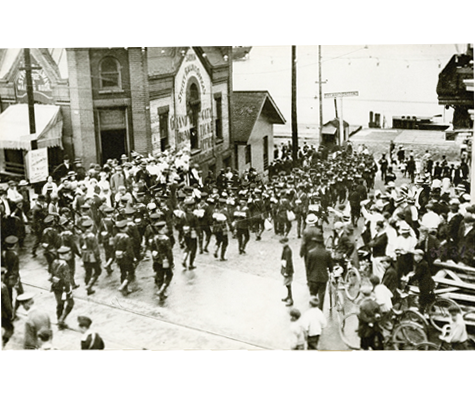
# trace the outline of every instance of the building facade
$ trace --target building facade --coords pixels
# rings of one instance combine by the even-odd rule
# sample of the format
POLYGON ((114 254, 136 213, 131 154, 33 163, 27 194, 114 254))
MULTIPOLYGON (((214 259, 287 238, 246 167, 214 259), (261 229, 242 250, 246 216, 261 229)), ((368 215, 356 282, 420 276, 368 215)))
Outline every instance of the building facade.
POLYGON ((151 150, 150 117, 148 112, 147 49, 143 48, 73 48, 67 50, 71 106, 73 110, 71 118, 74 132, 74 156, 82 159, 85 164, 96 163, 105 163, 107 159, 118 158, 123 154, 129 155, 133 150, 144 154, 151 150))
POLYGON ((230 47, 158 47, 149 49, 149 87, 152 152, 155 156, 170 150, 190 150, 191 162, 199 165, 204 175, 209 171, 214 173, 221 168, 232 166, 232 153, 230 119, 230 100, 231 72, 230 47))
POLYGON ((267 91, 234 91, 233 96, 232 116, 234 147, 237 168, 240 173, 253 167, 259 173, 266 173, 270 163, 274 161, 274 141, 273 124, 280 124, 284 125, 286 121, 271 96, 267 91))

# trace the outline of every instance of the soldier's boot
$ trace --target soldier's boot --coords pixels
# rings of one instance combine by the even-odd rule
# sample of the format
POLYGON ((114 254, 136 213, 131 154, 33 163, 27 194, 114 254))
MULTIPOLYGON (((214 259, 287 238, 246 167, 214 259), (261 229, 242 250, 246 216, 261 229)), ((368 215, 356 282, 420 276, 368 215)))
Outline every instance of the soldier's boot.
POLYGON ((129 282, 126 278, 126 280, 124 280, 119 288, 119 291, 125 296, 127 296, 129 293, 128 286, 129 282))
POLYGON ((66 302, 66 306, 58 322, 58 328, 60 329, 64 329, 68 328, 67 324, 65 322, 66 318, 71 312, 74 306, 74 300, 70 296, 66 302))
POLYGON ((104 268, 109 276, 110 275, 111 275, 113 271, 112 264, 112 259, 113 258, 109 259, 104 267, 104 268))
POLYGON ((86 287, 87 295, 90 295, 95 293, 95 290, 93 290, 93 286, 96 282, 98 278, 98 276, 96 275, 92 277, 89 283, 86 287))
POLYGON ((164 299, 168 296, 165 293, 167 288, 167 284, 166 283, 162 284, 162 285, 157 293, 157 294, 162 301, 164 299))

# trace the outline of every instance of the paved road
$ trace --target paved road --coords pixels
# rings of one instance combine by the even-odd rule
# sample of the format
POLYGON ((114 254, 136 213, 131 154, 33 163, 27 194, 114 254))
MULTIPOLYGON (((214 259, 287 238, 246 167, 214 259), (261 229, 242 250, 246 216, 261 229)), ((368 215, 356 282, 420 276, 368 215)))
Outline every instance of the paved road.
MULTIPOLYGON (((169 298, 163 303, 156 299, 151 261, 142 261, 137 270, 137 280, 132 286, 133 293, 124 298, 117 290, 119 286, 119 273, 117 268, 111 276, 102 273, 94 295, 87 297, 83 286, 73 292, 76 304, 67 322, 72 328, 76 327, 76 316, 82 314, 93 317, 95 328, 105 339, 110 349, 151 349, 155 350, 178 349, 287 349, 289 345, 289 322, 288 309, 281 300, 285 293, 280 274, 280 244, 272 232, 265 232, 262 242, 250 241, 246 256, 237 254, 237 240, 231 240, 227 262, 217 261, 210 253, 197 256, 197 270, 183 271, 180 264, 181 252, 176 248, 175 253, 177 261, 174 278, 169 290, 169 298)), ((40 257, 33 259, 28 253, 22 252, 21 273, 26 290, 35 292, 37 304, 49 312, 54 320, 55 303, 53 295, 49 291, 45 260, 40 257)), ((306 287, 303 261, 297 255, 300 241, 291 234, 291 245, 294 251, 295 270, 294 295, 295 306, 304 312, 308 307, 308 292, 306 287)), ((330 323, 321 338, 321 348, 328 350, 346 350, 339 337, 337 315, 326 308, 325 312, 330 323)), ((55 330, 54 342, 57 347, 63 349, 76 349, 79 345, 80 335, 73 329, 62 331, 55 330)), ((10 349, 20 348, 23 330, 23 320, 20 315, 14 336, 5 348, 10 349)), ((76 279, 80 282, 83 277, 83 269, 79 265, 76 279)))

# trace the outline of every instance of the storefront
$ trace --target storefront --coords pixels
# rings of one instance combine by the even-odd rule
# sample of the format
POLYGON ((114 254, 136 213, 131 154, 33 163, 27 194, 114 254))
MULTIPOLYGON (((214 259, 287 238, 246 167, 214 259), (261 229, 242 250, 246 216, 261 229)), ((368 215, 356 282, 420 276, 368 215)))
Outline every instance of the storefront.
POLYGON ((28 170, 26 166, 26 158, 31 149, 31 140, 36 140, 40 150, 49 170, 53 169, 55 165, 61 162, 64 151, 72 156, 72 131, 70 123, 69 91, 67 77, 67 65, 60 60, 63 54, 59 49, 30 49, 31 55, 33 92, 36 134, 30 134, 29 119, 26 89, 26 77, 24 65, 24 49, 1 49, 0 54, 0 174, 7 177, 28 177, 28 170))

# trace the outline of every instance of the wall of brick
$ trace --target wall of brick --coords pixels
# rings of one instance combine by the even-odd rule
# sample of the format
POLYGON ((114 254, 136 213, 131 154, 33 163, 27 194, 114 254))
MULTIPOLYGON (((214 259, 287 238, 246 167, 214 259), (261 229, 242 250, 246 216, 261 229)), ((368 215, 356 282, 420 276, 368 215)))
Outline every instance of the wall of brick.
POLYGON ((90 72, 91 74, 89 53, 89 49, 67 49, 67 54, 69 73, 70 99, 71 115, 71 123, 73 135, 74 156, 82 158, 85 166, 97 162, 96 143, 94 124, 93 98, 90 72))
POLYGON ((152 148, 151 141, 150 114, 148 110, 150 105, 148 91, 148 83, 146 61, 147 53, 140 48, 129 48, 128 51, 129 58, 130 78, 131 95, 132 105, 132 115, 134 150, 142 154, 150 153, 152 148))

